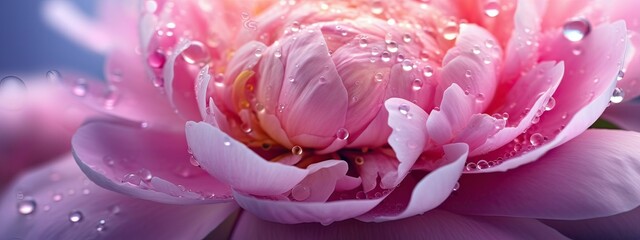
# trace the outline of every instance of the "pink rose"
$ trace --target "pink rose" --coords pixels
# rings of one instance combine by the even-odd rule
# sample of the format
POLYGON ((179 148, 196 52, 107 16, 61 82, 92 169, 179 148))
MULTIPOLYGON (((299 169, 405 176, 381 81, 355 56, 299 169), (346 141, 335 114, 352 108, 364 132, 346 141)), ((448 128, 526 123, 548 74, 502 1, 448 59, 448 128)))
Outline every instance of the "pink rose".
POLYGON ((133 4, 117 1, 102 2, 102 21, 94 22, 79 15, 66 1, 49 1, 47 15, 54 25, 95 51, 108 54, 106 83, 65 78, 63 82, 70 94, 98 112, 84 110, 71 120, 91 119, 77 129, 72 141, 73 153, 19 178, 1 198, 0 235, 21 238, 119 238, 203 238, 227 218, 229 223, 210 234, 221 238, 232 227, 233 238, 384 238, 399 237, 467 238, 485 236, 493 238, 638 237, 640 233, 630 222, 640 220, 640 148, 640 133, 618 130, 586 130, 613 104, 605 118, 626 129, 638 130, 638 103, 630 100, 639 95, 636 47, 640 46, 635 37, 640 28, 633 1, 610 3, 587 1, 367 1, 190 1, 184 0, 140 1, 141 14, 133 4))

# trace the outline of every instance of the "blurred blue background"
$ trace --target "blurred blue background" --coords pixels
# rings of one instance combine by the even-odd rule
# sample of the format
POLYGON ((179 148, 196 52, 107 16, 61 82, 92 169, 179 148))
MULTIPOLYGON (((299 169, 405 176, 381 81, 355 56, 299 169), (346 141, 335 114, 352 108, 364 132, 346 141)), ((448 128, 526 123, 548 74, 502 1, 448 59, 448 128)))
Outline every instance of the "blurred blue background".
MULTIPOLYGON (((9 75, 23 75, 37 73, 45 74, 49 69, 66 70, 72 70, 102 79, 102 69, 104 62, 103 56, 85 49, 68 40, 45 23, 42 12, 42 7, 44 0, 0 0, 0 78, 9 75)), ((95 11, 95 0, 70 0, 91 16, 95 11)))

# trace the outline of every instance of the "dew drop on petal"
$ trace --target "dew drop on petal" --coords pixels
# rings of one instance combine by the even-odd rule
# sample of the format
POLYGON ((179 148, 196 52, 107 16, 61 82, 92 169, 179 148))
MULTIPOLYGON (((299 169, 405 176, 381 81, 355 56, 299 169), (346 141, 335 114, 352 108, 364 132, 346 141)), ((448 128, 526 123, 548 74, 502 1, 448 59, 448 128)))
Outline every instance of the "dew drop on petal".
POLYGON ((617 75, 616 80, 619 81, 623 79, 624 78, 625 72, 622 70, 620 70, 617 75))
POLYGON ((342 140, 346 140, 348 139, 350 134, 348 130, 345 128, 340 128, 336 133, 336 135, 337 139, 342 140))
POLYGON ((484 14, 487 16, 492 18, 497 16, 500 14, 500 10, 501 6, 500 5, 497 1, 490 0, 484 4, 484 14))
POLYGON ((58 202, 62 200, 63 196, 61 193, 54 193, 52 197, 52 199, 54 202, 58 202))
POLYGON ((54 70, 49 70, 46 74, 46 78, 48 81, 53 82, 55 83, 60 81, 62 77, 61 78, 61 74, 58 71, 54 70))
POLYGON ((475 45, 472 49, 472 53, 476 55, 480 54, 481 52, 480 47, 476 45, 476 47, 475 45))
POLYGON ((148 182, 152 180, 153 176, 150 170, 143 168, 144 169, 140 169, 138 172, 139 175, 143 181, 148 182))
POLYGON ((386 63, 387 62, 389 62, 391 58, 391 53, 387 51, 383 51, 381 55, 381 60, 386 63))
POLYGON ((432 67, 430 66, 425 66, 423 70, 423 75, 428 78, 432 77, 434 73, 434 71, 432 67))
POLYGON ((378 0, 371 2, 371 13, 376 14, 374 15, 379 15, 383 13, 384 11, 384 7, 382 3, 382 1, 378 0))
POLYGON ((413 40, 412 39, 411 35, 407 33, 408 34, 404 34, 402 38, 403 40, 403 42, 408 43, 409 43, 413 40))
POLYGON ((190 64, 203 65, 207 63, 210 59, 210 55, 208 50, 206 46, 202 43, 198 41, 193 41, 190 46, 181 53, 182 58, 188 63, 190 64))
POLYGON ((293 155, 297 155, 298 156, 303 154, 303 148, 300 146, 297 145, 295 146, 291 149, 291 151, 293 155))
POLYGON ((412 89, 415 91, 421 90, 423 86, 423 81, 420 79, 414 79, 412 83, 412 89))
POLYGON ((409 113, 410 109, 410 107, 409 106, 405 104, 401 104, 398 108, 398 111, 403 115, 407 115, 409 113))
POLYGON ((97 226, 96 225, 96 229, 98 232, 102 232, 106 230, 106 220, 102 219, 100 221, 99 219, 97 226))
POLYGON ((156 51, 154 52, 152 52, 147 58, 147 62, 150 67, 157 69, 159 69, 163 67, 166 61, 166 56, 160 52, 156 51))
POLYGON ((355 164, 360 166, 363 165, 365 160, 364 159, 362 156, 358 156, 354 158, 354 162, 355 164))
POLYGON ((122 180, 123 183, 129 183, 135 185, 140 185, 142 178, 141 177, 134 173, 129 173, 124 176, 122 180))
POLYGON ((458 191, 460 187, 460 183, 458 182, 457 181, 452 190, 454 191, 458 191))
POLYGON ((535 133, 531 135, 529 141, 530 142, 532 146, 537 146, 541 145, 544 141, 544 136, 542 134, 538 133, 535 133))
POLYGON ((620 103, 624 100, 624 91, 620 88, 615 88, 610 99, 610 102, 615 104, 620 103))
POLYGON ((555 107, 556 103, 556 102, 555 98, 551 97, 550 97, 546 103, 545 106, 545 111, 549 111, 553 109, 555 107))
POLYGON ((34 213, 36 209, 36 201, 30 198, 27 198, 22 200, 17 203, 17 209, 20 214, 24 215, 28 215, 34 213))
POLYGON ((413 70, 413 62, 410 60, 407 59, 402 62, 402 69, 405 71, 409 71, 413 70))
POLYGON ((231 144, 231 140, 227 137, 225 137, 223 143, 225 146, 230 146, 231 144))
POLYGON ((380 72, 379 72, 375 74, 374 77, 375 82, 379 82, 378 83, 383 81, 383 79, 384 75, 380 72))
POLYGON ((572 42, 576 42, 580 41, 589 34, 591 30, 591 26, 590 22, 586 19, 582 18, 576 18, 578 19, 573 19, 567 22, 563 26, 563 30, 562 32, 565 38, 572 42))
POLYGON ((73 223, 77 223, 83 220, 84 216, 83 216, 82 212, 78 211, 71 211, 69 215, 69 221, 73 223))
POLYGON ((296 185, 291 191, 291 194, 294 199, 298 201, 303 201, 309 198, 311 191, 309 187, 307 186, 296 185))
POLYGON ((73 94, 79 97, 85 97, 88 91, 88 84, 85 79, 81 78, 79 78, 76 82, 72 89, 73 94))
POLYGON ((457 25, 458 24, 452 23, 454 24, 449 23, 443 30, 443 36, 445 40, 449 40, 449 41, 453 40, 457 38, 459 29, 457 25))
POLYGON ((299 22, 298 21, 294 21, 291 25, 290 30, 293 32, 298 32, 300 30, 301 26, 299 22))
POLYGON ((393 53, 398 52, 398 43, 394 41, 390 41, 392 42, 387 43, 387 51, 391 52, 393 53))
POLYGON ((27 99, 27 88, 24 82, 20 78, 13 76, 8 76, 0 80, 0 107, 5 110, 15 111, 23 109, 26 103, 27 99))

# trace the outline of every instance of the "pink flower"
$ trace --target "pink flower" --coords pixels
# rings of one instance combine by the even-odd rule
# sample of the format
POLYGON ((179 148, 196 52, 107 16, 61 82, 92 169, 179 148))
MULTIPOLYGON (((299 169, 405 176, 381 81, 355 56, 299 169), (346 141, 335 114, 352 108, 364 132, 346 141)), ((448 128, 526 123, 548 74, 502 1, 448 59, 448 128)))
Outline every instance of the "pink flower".
POLYGON ((71 120, 94 119, 79 127, 72 139, 73 153, 19 178, 1 199, 0 235, 23 238, 91 238, 95 237, 202 238, 231 215, 233 238, 377 238, 404 237, 465 238, 484 236, 495 238, 547 238, 611 236, 640 237, 632 223, 640 218, 640 149, 640 133, 620 130, 586 130, 613 104, 605 117, 625 129, 638 130, 637 102, 629 101, 639 95, 636 47, 640 46, 634 37, 640 30, 632 1, 609 3, 586 1, 368 1, 145 1, 141 1, 142 14, 130 3, 111 1, 102 3, 103 22, 86 20, 64 1, 51 1, 47 6, 49 19, 65 33, 96 51, 108 54, 106 83, 65 80, 70 95, 100 113, 85 110, 71 120), (139 30, 131 27, 138 20, 139 30))

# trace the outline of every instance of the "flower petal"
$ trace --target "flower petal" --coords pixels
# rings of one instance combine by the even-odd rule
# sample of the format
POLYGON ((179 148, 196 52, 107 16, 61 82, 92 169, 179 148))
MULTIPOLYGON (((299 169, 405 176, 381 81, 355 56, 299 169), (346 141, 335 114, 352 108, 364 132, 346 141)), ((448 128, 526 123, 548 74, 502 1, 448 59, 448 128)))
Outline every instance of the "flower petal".
POLYGON ((640 160, 638 162, 640 138, 640 133, 615 130, 589 130, 581 135, 549 152, 537 161, 503 173, 465 175, 460 181, 460 189, 446 201, 444 206, 448 209, 467 214, 555 219, 582 219, 606 216, 630 210, 640 205, 640 160))
POLYGON ((471 239, 480 237, 494 239, 521 239, 525 238, 540 239, 566 239, 560 233, 534 219, 525 219, 502 217, 492 217, 464 216, 440 210, 434 210, 421 215, 406 219, 382 223, 365 223, 354 220, 350 220, 334 223, 328 226, 312 223, 294 225, 273 223, 261 219, 247 212, 243 213, 239 218, 237 226, 230 239, 471 239))
POLYGON ((81 127, 74 136, 72 142, 75 157, 81 168, 93 182, 105 188, 135 197, 164 203, 179 204, 197 204, 227 201, 231 193, 229 187, 209 175, 205 172, 189 163, 189 155, 186 142, 180 134, 147 129, 129 125, 101 122, 94 122, 81 127))
POLYGON ((439 144, 443 144, 447 143, 455 137, 458 133, 464 129, 475 112, 473 104, 475 101, 470 95, 466 95, 460 86, 454 83, 453 85, 449 86, 443 95, 439 110, 433 110, 427 119, 426 126, 432 140, 439 144))
POLYGON ((388 125, 393 129, 391 134, 388 138, 389 145, 392 147, 399 162, 396 172, 391 174, 392 178, 383 178, 382 184, 387 188, 395 187, 402 181, 418 158, 423 151, 429 138, 425 122, 429 115, 418 106, 404 99, 393 98, 385 101, 385 107, 389 114, 388 125))
POLYGON ((444 145, 444 156, 440 161, 442 166, 431 172, 425 176, 411 188, 406 187, 397 189, 378 206, 366 214, 358 218, 363 221, 371 221, 380 222, 401 219, 424 213, 435 208, 443 202, 450 194, 462 172, 468 152, 468 146, 464 143, 444 145), (409 194, 411 195, 408 202, 395 198, 393 194, 407 200, 409 194))
POLYGON ((561 220, 542 220, 543 223, 555 229, 565 235, 574 239, 636 239, 640 234, 640 228, 637 227, 637 223, 640 222, 640 208, 635 208, 637 209, 611 216, 605 217, 582 220, 575 220, 571 221, 561 220))
POLYGON ((494 167, 484 169, 476 172, 482 172, 505 171, 535 160, 549 150, 569 140, 582 133, 598 119, 609 104, 609 101, 616 84, 616 79, 619 69, 617 62, 621 62, 624 56, 626 27, 624 22, 620 21, 610 24, 604 24, 594 28, 588 36, 577 45, 583 49, 581 55, 577 56, 570 52, 575 46, 560 34, 551 42, 551 48, 557 50, 540 55, 543 60, 563 60, 567 71, 553 96, 556 103, 552 110, 539 109, 543 114, 539 116, 539 122, 532 127, 523 135, 530 142, 519 151, 515 151, 512 146, 507 145, 479 158, 490 160, 507 157, 507 161, 494 167), (544 142, 531 141, 532 135, 542 135, 544 142), (605 49, 601 46, 610 46, 605 49))
POLYGON ((206 123, 188 122, 186 129, 187 141, 189 146, 192 150, 194 155, 204 170, 208 172, 213 176, 228 184, 235 190, 251 194, 265 196, 269 196, 282 194, 288 191, 301 182, 304 178, 313 173, 313 169, 302 169, 295 166, 290 166, 276 162, 269 162, 257 154, 242 143, 237 141, 218 129, 206 123))
POLYGON ((17 180, 6 192, 0 200, 0 211, 4 215, 0 220, 0 234, 3 238, 20 239, 93 239, 97 238, 112 239, 155 239, 159 238, 182 239, 199 239, 204 237, 238 207, 235 203, 229 203, 210 205, 188 206, 169 205, 132 198, 104 189, 87 180, 73 160, 72 156, 68 155, 55 162, 33 171, 17 180), (23 206, 24 213, 31 212, 30 214, 21 214, 18 206, 23 206), (76 222, 72 221, 71 216, 76 216, 76 222), (31 205, 33 210, 27 211, 31 205))
POLYGON ((234 191, 234 196, 237 202, 242 208, 263 219, 276 222, 288 224, 293 224, 309 222, 319 222, 324 225, 328 225, 334 222, 356 217, 365 213, 373 208, 385 198, 349 200, 344 200, 325 202, 295 202, 265 199, 260 199, 234 191))

